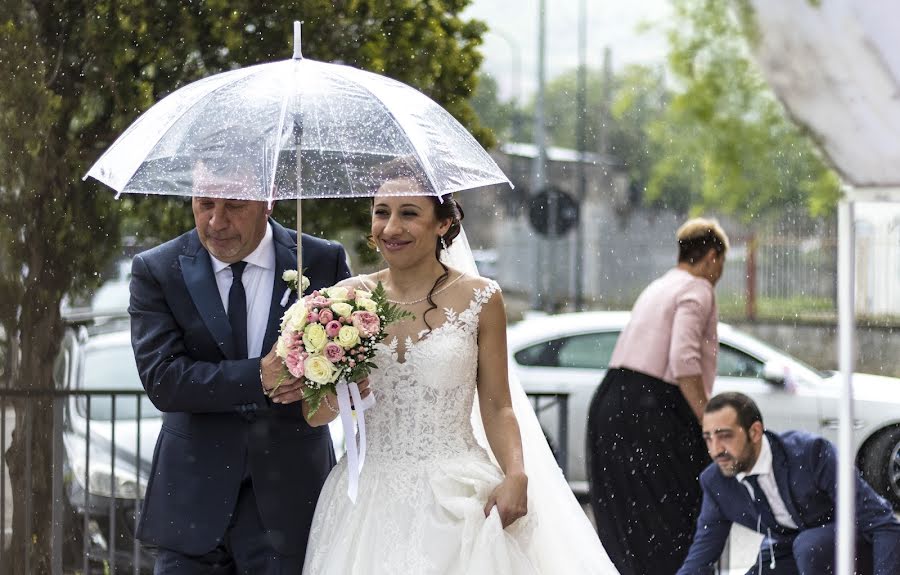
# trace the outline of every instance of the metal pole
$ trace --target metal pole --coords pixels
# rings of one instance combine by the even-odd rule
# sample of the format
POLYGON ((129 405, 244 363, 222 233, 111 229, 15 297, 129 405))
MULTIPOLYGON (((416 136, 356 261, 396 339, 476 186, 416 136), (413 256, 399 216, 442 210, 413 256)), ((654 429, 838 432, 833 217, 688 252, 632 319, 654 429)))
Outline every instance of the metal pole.
MULTIPOLYGON (((537 151, 532 166, 532 195, 536 195, 545 187, 547 180, 546 141, 544 108, 545 68, 546 20, 546 0, 539 0, 538 29, 538 52, 537 91, 534 122, 534 138, 537 151)), ((542 269, 544 240, 539 239, 532 243, 536 246, 535 255, 535 276, 532 309, 544 309, 544 286, 548 276, 553 275, 542 269)))
POLYGON ((583 311, 584 307, 582 262, 584 258, 584 228, 583 219, 586 194, 586 126, 587 116, 586 112, 587 40, 587 5, 586 0, 580 0, 579 9, 578 46, 579 62, 577 82, 577 95, 576 100, 578 160, 577 171, 578 188, 577 193, 577 200, 579 215, 576 225, 574 275, 574 306, 576 311, 583 311))
POLYGON ((64 418, 63 409, 65 399, 60 397, 51 398, 53 413, 52 471, 52 499, 53 503, 51 513, 51 574, 56 575, 61 575, 63 571, 62 557, 63 539, 63 461, 64 447, 63 443, 64 427, 64 418))
POLYGON ((838 298, 839 364, 841 376, 841 392, 839 409, 838 458, 837 552, 836 575, 852 575, 854 571, 855 551, 855 474, 853 451, 853 409, 852 374, 854 367, 853 347, 855 323, 855 263, 854 259, 855 239, 854 210, 853 202, 845 197, 839 204, 838 219, 838 298))

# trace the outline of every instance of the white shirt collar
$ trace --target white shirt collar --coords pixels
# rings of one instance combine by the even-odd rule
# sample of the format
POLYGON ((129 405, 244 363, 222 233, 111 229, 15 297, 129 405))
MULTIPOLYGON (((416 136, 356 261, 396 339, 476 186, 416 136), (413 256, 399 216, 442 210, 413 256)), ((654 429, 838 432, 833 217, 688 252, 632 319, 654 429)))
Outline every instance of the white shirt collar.
POLYGON ((772 473, 772 463, 773 463, 771 447, 767 436, 763 434, 761 450, 756 462, 753 467, 749 472, 741 472, 735 475, 739 481, 743 481, 748 475, 767 475, 772 473))
MULTIPOLYGON (((271 226, 267 221, 266 230, 264 236, 254 251, 242 260, 248 263, 266 269, 274 269, 274 257, 273 234, 271 226)), ((224 269, 229 267, 230 264, 221 261, 210 254, 214 274, 217 274, 224 269)))

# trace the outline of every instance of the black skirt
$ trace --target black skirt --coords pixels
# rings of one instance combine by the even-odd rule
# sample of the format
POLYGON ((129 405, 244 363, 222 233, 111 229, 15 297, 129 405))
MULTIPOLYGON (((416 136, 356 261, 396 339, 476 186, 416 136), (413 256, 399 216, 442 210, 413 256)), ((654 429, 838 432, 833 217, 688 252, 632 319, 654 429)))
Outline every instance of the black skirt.
POLYGON ((678 387, 648 375, 622 368, 609 370, 590 404, 586 451, 591 501, 600 539, 613 562, 622 575, 670 575, 676 573, 686 557, 692 540, 702 499, 699 475, 710 462, 700 426, 678 387))

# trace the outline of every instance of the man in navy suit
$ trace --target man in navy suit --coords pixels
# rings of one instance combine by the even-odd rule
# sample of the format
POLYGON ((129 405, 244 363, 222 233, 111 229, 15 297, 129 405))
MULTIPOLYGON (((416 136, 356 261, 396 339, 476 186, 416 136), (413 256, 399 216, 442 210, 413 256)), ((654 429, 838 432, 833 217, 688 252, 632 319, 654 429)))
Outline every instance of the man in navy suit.
MULTIPOLYGON (((692 546, 678 575, 713 574, 734 522, 765 535, 757 563, 747 574, 784 574, 825 575, 833 573, 835 564, 836 452, 833 445, 821 437, 795 431, 777 434, 765 430, 759 409, 747 395, 731 392, 715 396, 706 405, 703 420, 703 435, 713 462, 702 474, 703 503, 692 546)), ((888 503, 876 494, 862 478, 858 476, 856 484, 857 572, 890 575, 900 574, 900 525, 888 503)))
MULTIPOLYGON (((273 393, 281 369, 274 351, 281 316, 298 294, 288 293, 282 273, 297 266, 297 234, 272 221, 266 202, 221 199, 236 182, 205 179, 202 185, 196 181, 192 205, 196 229, 133 258, 130 311, 133 347, 141 380, 153 404, 164 413, 137 534, 141 542, 158 548, 156 574, 300 574, 309 531, 320 489, 335 462, 328 426, 310 427, 301 412, 299 380, 289 379, 273 393)), ((304 271, 312 289, 330 286, 350 275, 343 246, 304 235, 302 241, 304 271)))

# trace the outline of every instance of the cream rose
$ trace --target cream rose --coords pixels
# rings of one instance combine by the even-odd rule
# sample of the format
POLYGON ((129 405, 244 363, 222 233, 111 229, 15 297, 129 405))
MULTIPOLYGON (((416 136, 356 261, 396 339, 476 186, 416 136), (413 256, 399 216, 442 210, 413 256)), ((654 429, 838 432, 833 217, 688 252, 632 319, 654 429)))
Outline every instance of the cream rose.
POLYGON ((334 303, 330 306, 332 311, 337 315, 341 317, 348 317, 352 314, 353 309, 352 305, 342 302, 337 302, 339 303, 334 303))
POLYGON ((363 298, 359 297, 355 300, 357 306, 369 312, 376 313, 377 309, 377 304, 372 300, 368 298, 363 298))
POLYGON ((355 347, 360 341, 359 334, 359 330, 355 327, 351 325, 346 325, 340 328, 336 341, 340 345, 345 349, 349 349, 355 347))
POLYGON ((302 332, 307 324, 308 310, 302 301, 298 301, 288 308, 282 319, 281 330, 284 331, 286 327, 293 331, 302 332))
POLYGON ((308 353, 319 353, 324 347, 328 341, 325 329, 321 324, 315 323, 307 326, 303 333, 303 341, 305 348, 308 353))
POLYGON ((277 356, 283 359, 287 358, 289 351, 289 347, 286 336, 282 335, 277 339, 276 354, 277 356))
POLYGON ((331 362, 323 356, 315 355, 307 358, 304 364, 304 377, 311 382, 321 386, 332 382, 335 376, 337 371, 331 362))
POLYGON ((336 287, 331 287, 324 290, 327 295, 327 297, 335 301, 346 301, 348 298, 348 292, 347 288, 334 286, 336 287))
POLYGON ((357 298, 371 299, 372 297, 372 293, 368 291, 360 290, 356 290, 356 294, 357 298))
POLYGON ((298 274, 297 270, 284 270, 282 277, 283 281, 290 283, 297 281, 298 274))

